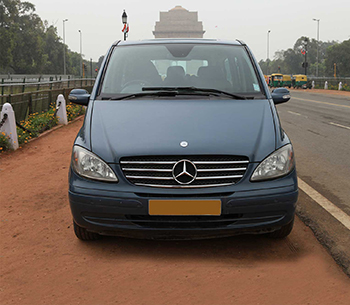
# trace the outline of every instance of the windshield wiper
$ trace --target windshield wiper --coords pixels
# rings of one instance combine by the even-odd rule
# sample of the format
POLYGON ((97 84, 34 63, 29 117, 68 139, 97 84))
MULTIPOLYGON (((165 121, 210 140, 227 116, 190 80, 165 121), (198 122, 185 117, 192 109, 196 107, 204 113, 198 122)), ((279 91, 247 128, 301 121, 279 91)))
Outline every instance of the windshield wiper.
POLYGON ((244 96, 231 93, 217 89, 206 88, 188 87, 144 87, 143 86, 142 91, 157 91, 162 90, 170 92, 174 92, 189 93, 195 94, 196 92, 200 92, 211 93, 215 95, 225 95, 230 97, 234 99, 237 99, 244 100, 248 98, 244 96))
POLYGON ((134 94, 121 95, 109 97, 103 97, 100 99, 105 100, 120 100, 129 99, 146 96, 176 96, 178 92, 174 91, 170 91, 166 90, 167 91, 148 92, 132 93, 134 94))

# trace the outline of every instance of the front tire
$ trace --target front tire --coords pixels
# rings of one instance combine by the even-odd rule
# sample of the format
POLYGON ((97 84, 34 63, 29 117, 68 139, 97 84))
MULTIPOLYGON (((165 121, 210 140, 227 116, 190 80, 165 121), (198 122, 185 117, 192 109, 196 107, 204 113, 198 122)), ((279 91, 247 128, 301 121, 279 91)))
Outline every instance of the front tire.
POLYGON ((292 220, 292 221, 286 225, 282 226, 280 229, 270 233, 267 235, 271 238, 277 239, 281 239, 287 237, 291 232, 293 228, 294 224, 294 216, 292 220))
POLYGON ((91 241, 98 240, 102 238, 102 236, 96 233, 87 231, 85 228, 81 227, 78 225, 73 221, 74 229, 75 234, 77 238, 83 241, 91 241))

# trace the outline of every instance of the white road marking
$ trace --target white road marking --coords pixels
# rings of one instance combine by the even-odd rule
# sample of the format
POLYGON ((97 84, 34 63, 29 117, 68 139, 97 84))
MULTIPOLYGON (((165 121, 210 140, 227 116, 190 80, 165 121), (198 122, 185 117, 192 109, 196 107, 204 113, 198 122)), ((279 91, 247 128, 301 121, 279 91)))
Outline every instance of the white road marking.
POLYGON ((304 115, 303 115, 299 113, 291 111, 289 111, 287 112, 294 115, 301 116, 307 118, 309 117, 304 115))
POLYGON ((301 98, 292 97, 292 99, 294 99, 304 101, 310 102, 323 104, 328 105, 339 107, 341 107, 350 108, 350 106, 346 105, 342 105, 333 103, 324 102, 312 100, 301 98))
POLYGON ((348 215, 319 193, 310 186, 305 182, 302 179, 298 178, 298 182, 299 188, 303 191, 317 203, 335 218, 349 230, 350 230, 350 216, 348 215))
POLYGON ((345 128, 350 130, 350 127, 346 126, 331 122, 329 122, 329 124, 340 127, 345 128))
POLYGON ((296 112, 288 111, 288 113, 296 115, 301 116, 301 114, 296 112))

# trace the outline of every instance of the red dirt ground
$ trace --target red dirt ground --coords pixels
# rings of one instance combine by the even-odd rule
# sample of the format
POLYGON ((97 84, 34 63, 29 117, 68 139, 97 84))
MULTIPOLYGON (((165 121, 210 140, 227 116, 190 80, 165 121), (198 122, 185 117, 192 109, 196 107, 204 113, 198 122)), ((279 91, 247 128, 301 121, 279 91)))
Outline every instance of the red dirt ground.
POLYGON ((67 179, 72 143, 83 121, 79 120, 30 143, 23 148, 14 152, 0 155, 0 221, 0 304, 65 304, 202 304, 284 304, 350 304, 350 280, 336 264, 324 248, 319 244, 311 231, 298 218, 291 236, 283 240, 271 240, 262 236, 246 236, 200 241, 155 241, 120 238, 108 238, 95 242, 81 242, 74 236, 67 194, 68 185, 67 179))

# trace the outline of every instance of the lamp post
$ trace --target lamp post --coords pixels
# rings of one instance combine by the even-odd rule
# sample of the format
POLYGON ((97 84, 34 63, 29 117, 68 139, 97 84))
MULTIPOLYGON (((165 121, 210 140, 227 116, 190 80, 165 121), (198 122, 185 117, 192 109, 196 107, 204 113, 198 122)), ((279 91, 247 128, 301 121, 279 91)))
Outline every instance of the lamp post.
POLYGON ((316 77, 318 77, 318 70, 319 54, 319 23, 320 19, 315 19, 315 18, 312 20, 317 22, 317 57, 316 72, 316 77))
POLYGON ((79 28, 78 32, 80 33, 80 77, 82 77, 82 32, 79 28))
POLYGON ((64 65, 63 74, 66 75, 66 57, 65 50, 66 52, 65 39, 65 22, 69 20, 68 19, 64 19, 63 22, 63 61, 64 65))
POLYGON ((267 35, 267 75, 269 75, 269 37, 271 30, 268 30, 267 35))
POLYGON ((127 21, 127 15, 124 9, 122 16, 122 22, 124 25, 123 31, 124 35, 124 41, 126 41, 127 33, 127 26, 128 28, 127 21))

